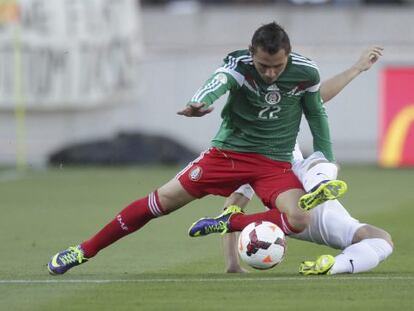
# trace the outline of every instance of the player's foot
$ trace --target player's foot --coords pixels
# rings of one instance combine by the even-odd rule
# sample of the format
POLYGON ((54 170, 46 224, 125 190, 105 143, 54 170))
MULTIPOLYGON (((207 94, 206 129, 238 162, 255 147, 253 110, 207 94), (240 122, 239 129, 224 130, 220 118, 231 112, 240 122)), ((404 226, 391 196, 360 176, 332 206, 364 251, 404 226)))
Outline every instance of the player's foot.
POLYGON ((325 201, 337 199, 341 197, 346 193, 347 189, 347 185, 344 181, 338 180, 328 180, 330 181, 323 182, 309 192, 302 196, 299 200, 299 207, 305 210, 310 210, 314 208, 318 205, 324 203, 325 201))
POLYGON ((53 275, 63 274, 70 269, 75 266, 76 266, 81 264, 89 260, 84 256, 84 253, 79 245, 71 247, 58 253, 52 257, 47 266, 49 273, 53 275))
POLYGON ((219 233, 223 234, 229 231, 229 221, 231 216, 237 213, 243 213, 240 207, 232 205, 225 209, 223 213, 218 216, 214 218, 202 218, 192 224, 192 225, 189 229, 189 235, 192 237, 204 236, 213 233, 219 233))
POLYGON ((333 256, 329 255, 321 255, 315 260, 317 261, 305 261, 300 264, 299 269, 299 273, 303 275, 325 275, 325 274, 329 275, 331 269, 335 262, 335 258, 333 256))

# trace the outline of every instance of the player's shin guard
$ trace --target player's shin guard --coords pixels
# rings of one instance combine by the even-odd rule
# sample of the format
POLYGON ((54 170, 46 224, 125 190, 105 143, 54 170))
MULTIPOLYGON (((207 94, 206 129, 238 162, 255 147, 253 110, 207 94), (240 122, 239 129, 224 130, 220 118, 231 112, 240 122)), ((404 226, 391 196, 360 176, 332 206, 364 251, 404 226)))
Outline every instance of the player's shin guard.
POLYGON ((115 242, 119 239, 139 229, 152 219, 161 216, 165 214, 162 209, 158 199, 157 191, 150 194, 146 197, 133 202, 125 208, 109 223, 90 239, 83 242, 80 246, 84 253, 85 257, 90 258, 96 255, 99 251, 115 242))
POLYGON ((344 249, 342 253, 335 258, 335 263, 331 269, 330 274, 347 273, 358 273, 368 271, 376 267, 381 262, 387 258, 392 253, 393 249, 388 242, 383 239, 377 238, 363 240, 344 249))
POLYGON ((299 233, 300 231, 293 228, 291 224, 289 223, 285 214, 281 213, 276 209, 272 209, 265 212, 253 214, 245 215, 247 214, 234 214, 230 219, 230 231, 241 231, 248 225, 253 222, 262 221, 268 221, 273 223, 280 227, 285 234, 288 235, 294 233, 299 233))

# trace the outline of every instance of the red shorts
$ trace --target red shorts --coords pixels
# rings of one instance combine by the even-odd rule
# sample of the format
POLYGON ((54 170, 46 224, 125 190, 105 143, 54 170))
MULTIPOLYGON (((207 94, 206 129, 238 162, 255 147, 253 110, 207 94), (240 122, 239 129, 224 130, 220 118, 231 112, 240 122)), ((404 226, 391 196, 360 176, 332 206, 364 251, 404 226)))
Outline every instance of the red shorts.
POLYGON ((240 186, 247 183, 251 185, 255 191, 257 195, 268 208, 276 208, 275 201, 279 194, 290 189, 303 189, 302 185, 291 169, 291 164, 288 162, 283 162, 270 159, 262 155, 253 153, 242 153, 215 148, 211 148, 204 152, 179 173, 176 177, 189 194, 197 198, 210 194, 228 197, 233 192, 240 186))

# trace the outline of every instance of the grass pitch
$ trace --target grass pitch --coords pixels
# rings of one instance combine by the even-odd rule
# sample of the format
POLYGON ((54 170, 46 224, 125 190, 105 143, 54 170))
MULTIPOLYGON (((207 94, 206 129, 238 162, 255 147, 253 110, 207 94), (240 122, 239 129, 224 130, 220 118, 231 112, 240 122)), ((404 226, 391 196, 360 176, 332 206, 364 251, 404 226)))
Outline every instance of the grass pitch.
MULTIPOLYGON (((371 272, 355 275, 315 277, 302 277, 297 274, 298 263, 325 253, 336 255, 338 251, 301 241, 289 239, 287 256, 281 265, 269 271, 256 271, 243 275, 229 275, 224 273, 221 239, 218 235, 195 239, 187 237, 187 227, 198 217, 218 214, 223 203, 221 198, 209 197, 195 202, 169 216, 155 220, 139 232, 131 235, 101 252, 96 258, 62 276, 48 276, 45 265, 51 256, 58 251, 87 239, 115 216, 118 211, 131 201, 148 193, 175 175, 179 168, 163 167, 133 167, 129 168, 70 168, 33 172, 15 176, 0 172, 0 310, 307 310, 412 310, 414 302, 413 230, 414 208, 414 170, 382 170, 371 167, 344 167, 340 176, 349 183, 350 190, 342 201, 352 215, 362 221, 382 227, 392 234, 395 244, 395 252, 388 260, 371 272)), ((260 204, 256 199, 250 206, 250 212, 262 210, 260 204)))

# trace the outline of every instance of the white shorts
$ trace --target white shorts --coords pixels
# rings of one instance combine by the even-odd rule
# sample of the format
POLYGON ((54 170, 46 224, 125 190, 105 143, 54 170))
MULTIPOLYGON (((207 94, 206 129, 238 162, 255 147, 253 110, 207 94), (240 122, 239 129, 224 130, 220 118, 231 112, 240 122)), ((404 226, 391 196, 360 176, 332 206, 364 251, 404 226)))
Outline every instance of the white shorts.
POLYGON ((352 240, 355 233, 358 229, 366 224, 360 222, 352 217, 337 199, 336 200, 328 201, 318 206, 310 211, 312 217, 310 225, 302 232, 298 234, 291 234, 289 237, 324 245, 337 249, 344 249, 352 244, 352 240))

